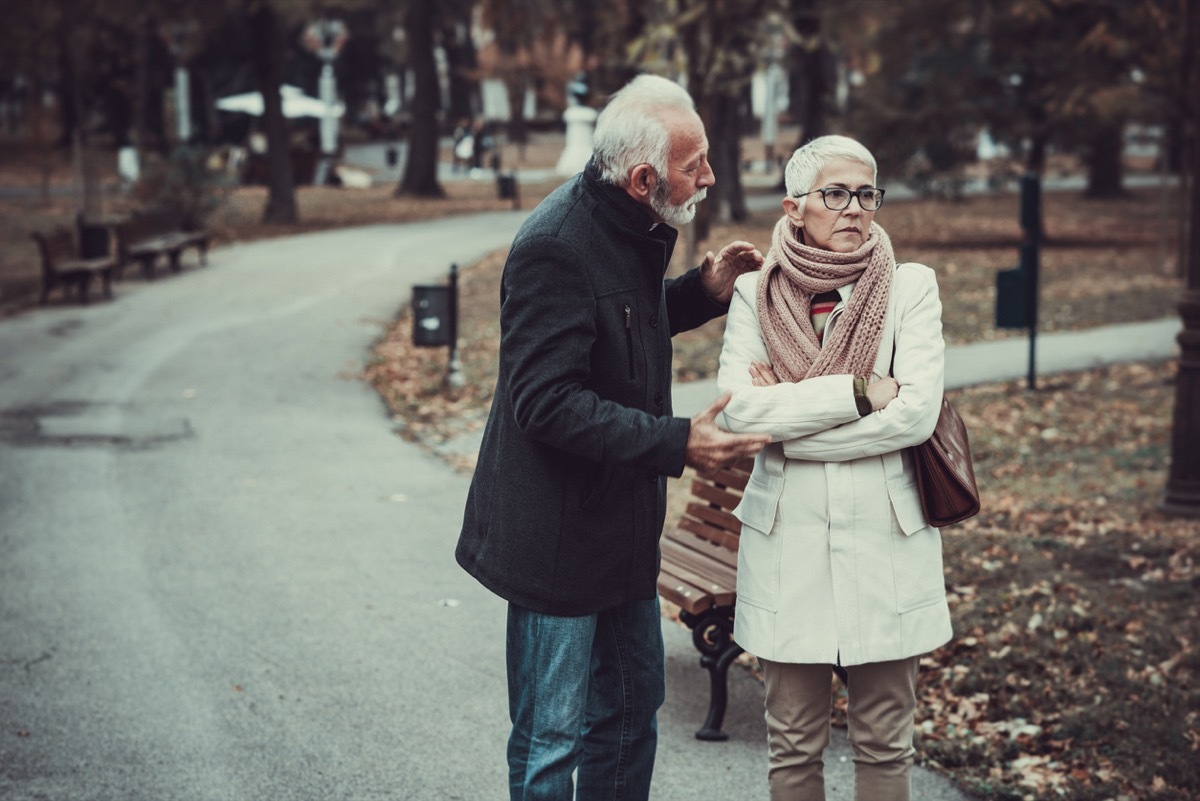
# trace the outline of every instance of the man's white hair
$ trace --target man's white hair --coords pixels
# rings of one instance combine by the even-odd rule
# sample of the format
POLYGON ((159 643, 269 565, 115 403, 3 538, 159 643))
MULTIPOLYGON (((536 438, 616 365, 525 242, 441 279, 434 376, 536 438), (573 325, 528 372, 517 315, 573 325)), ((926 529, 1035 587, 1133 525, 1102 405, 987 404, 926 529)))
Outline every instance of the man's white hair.
POLYGON ((877 182, 878 172, 876 160, 867 148, 856 140, 841 135, 825 135, 812 140, 795 151, 785 168, 785 183, 788 196, 797 198, 799 208, 803 213, 808 197, 800 197, 816 188, 813 184, 824 168, 832 161, 844 159, 860 163, 872 170, 872 183, 877 182))
POLYGON ((593 157, 601 181, 621 186, 628 185, 630 171, 639 164, 648 163, 655 169, 661 181, 667 176, 670 150, 669 132, 663 121, 664 112, 678 109, 695 112, 694 101, 685 89, 673 81, 657 76, 645 74, 636 77, 614 95, 598 117, 593 139, 593 157))

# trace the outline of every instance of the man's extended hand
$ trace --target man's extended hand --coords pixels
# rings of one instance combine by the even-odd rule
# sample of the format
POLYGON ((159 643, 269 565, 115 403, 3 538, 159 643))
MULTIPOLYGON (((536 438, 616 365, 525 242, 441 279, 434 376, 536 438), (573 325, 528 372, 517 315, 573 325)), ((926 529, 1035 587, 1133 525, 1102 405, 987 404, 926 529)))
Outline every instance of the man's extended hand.
POLYGON ((706 253, 705 259, 700 268, 701 285, 708 296, 717 303, 728 304, 732 297, 735 279, 744 273, 760 269, 764 262, 763 256, 751 243, 743 241, 734 241, 724 247, 715 258, 711 251, 706 253))
POLYGON ((744 457, 754 455, 771 440, 767 434, 733 434, 718 427, 715 422, 716 415, 728 404, 732 394, 726 392, 704 411, 691 418, 691 427, 687 441, 685 461, 687 465, 703 471, 725 467, 744 457))

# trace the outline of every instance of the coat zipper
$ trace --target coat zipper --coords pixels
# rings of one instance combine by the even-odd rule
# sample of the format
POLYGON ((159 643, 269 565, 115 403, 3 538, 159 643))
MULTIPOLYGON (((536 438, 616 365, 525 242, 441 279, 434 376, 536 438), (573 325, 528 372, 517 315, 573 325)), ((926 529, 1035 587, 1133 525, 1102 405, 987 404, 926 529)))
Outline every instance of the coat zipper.
POLYGON ((633 358, 634 354, 632 330, 632 312, 630 304, 624 304, 624 321, 626 333, 628 357, 628 378, 634 379, 634 371, 633 358))

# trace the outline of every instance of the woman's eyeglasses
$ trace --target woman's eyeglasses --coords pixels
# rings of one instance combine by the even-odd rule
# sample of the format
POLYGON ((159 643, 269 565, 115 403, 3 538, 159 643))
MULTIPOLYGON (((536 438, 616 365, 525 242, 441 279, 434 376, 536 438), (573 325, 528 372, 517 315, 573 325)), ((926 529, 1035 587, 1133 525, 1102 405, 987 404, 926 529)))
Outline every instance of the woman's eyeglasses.
POLYGON ((818 189, 795 196, 800 197, 819 192, 827 209, 837 211, 846 209, 850 204, 852 198, 857 197, 861 208, 865 211, 875 211, 881 206, 885 192, 885 190, 877 188, 867 188, 856 190, 835 187, 818 189))

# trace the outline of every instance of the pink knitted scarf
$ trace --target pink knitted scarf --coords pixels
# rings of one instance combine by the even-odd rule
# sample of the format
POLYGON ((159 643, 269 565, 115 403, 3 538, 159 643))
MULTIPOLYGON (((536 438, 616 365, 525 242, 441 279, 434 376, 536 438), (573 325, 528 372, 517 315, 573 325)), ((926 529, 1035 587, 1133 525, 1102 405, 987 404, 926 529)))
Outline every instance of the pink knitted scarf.
POLYGON ((777 377, 782 381, 794 382, 813 376, 850 373, 855 376, 870 376, 881 341, 895 264, 894 253, 887 233, 876 222, 871 224, 867 241, 852 253, 839 253, 804 245, 800 232, 785 214, 775 226, 772 244, 758 284, 757 303, 760 327, 777 377), (821 344, 813 327, 811 316, 812 296, 841 287, 857 280, 846 309, 821 344))

